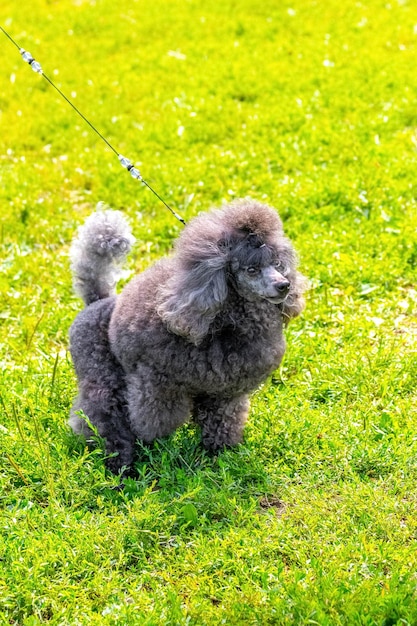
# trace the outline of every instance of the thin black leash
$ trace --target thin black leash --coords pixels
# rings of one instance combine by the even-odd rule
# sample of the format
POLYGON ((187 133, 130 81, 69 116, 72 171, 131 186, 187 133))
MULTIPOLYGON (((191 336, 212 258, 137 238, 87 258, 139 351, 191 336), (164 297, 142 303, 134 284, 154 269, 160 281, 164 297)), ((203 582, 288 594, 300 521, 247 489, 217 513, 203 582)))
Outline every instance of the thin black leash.
POLYGON ((4 28, 0 26, 1 30, 12 43, 19 51, 23 60, 29 64, 33 71, 43 76, 46 80, 58 93, 73 109, 84 121, 107 145, 117 156, 122 167, 126 168, 133 178, 143 183, 164 205, 172 214, 172 215, 184 225, 187 225, 183 218, 173 210, 142 176, 140 172, 129 159, 121 155, 113 146, 98 130, 83 114, 74 104, 43 71, 39 62, 34 59, 30 52, 26 51, 21 47, 17 43, 4 28))

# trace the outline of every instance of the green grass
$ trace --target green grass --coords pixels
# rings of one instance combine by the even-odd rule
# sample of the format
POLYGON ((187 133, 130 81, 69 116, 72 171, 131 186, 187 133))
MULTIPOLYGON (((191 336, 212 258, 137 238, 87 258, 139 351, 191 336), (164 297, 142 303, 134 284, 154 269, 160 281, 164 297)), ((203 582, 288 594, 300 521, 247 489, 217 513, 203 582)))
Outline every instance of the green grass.
POLYGON ((67 431, 66 421, 76 385, 68 351, 68 328, 82 305, 72 293, 67 250, 75 230, 100 200, 127 212, 138 238, 129 269, 140 271, 167 251, 181 227, 147 189, 134 182, 120 167, 114 155, 41 77, 21 61, 17 50, 0 32, 0 364, 0 624, 31 626, 42 624, 152 625, 289 624, 388 626, 417 623, 417 552, 416 319, 417 21, 411 0, 336 1, 170 0, 115 2, 108 0, 33 0, 27 7, 5 0, 0 5, 0 22, 123 155, 139 165, 146 180, 186 219, 231 198, 248 195, 276 206, 300 255, 301 270, 312 280, 306 312, 287 329, 288 349, 282 369, 255 394, 244 445, 211 458, 201 449, 197 432, 190 426, 141 453, 137 481, 129 480, 123 492, 114 489, 119 479, 105 473, 101 449, 90 451, 67 431))

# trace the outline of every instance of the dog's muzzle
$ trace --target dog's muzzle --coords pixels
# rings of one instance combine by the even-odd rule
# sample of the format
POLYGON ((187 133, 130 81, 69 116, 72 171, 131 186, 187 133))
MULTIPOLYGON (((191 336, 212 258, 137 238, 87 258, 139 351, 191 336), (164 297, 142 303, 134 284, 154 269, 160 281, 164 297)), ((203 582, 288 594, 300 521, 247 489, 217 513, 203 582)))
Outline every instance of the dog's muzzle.
POLYGON ((269 273, 269 287, 268 292, 265 297, 269 301, 275 304, 282 303, 286 298, 290 290, 291 285, 289 280, 274 268, 271 268, 268 273, 269 273))

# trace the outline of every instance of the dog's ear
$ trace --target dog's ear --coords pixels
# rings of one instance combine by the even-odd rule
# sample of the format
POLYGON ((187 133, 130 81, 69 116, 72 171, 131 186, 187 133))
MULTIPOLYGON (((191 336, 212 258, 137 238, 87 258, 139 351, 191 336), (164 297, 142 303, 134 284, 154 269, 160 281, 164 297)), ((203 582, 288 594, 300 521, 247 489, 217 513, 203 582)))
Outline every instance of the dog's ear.
POLYGON ((211 257, 194 262, 191 267, 183 264, 178 264, 176 272, 167 282, 160 292, 160 302, 158 308, 158 314, 171 332, 185 337, 198 346, 207 334, 211 324, 222 307, 228 293, 225 256, 217 254, 211 257))

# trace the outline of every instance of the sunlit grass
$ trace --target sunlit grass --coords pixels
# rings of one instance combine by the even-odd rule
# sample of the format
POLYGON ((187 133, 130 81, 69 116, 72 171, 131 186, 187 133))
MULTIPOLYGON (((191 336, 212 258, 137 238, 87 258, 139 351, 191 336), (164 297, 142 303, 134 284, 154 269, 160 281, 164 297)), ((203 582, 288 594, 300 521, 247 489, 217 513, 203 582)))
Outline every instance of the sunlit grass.
POLYGON ((101 448, 89 450, 68 432, 66 421, 76 385, 67 349, 69 326, 82 305, 72 293, 67 252, 73 232, 101 200, 129 215, 138 240, 130 261, 130 270, 141 270, 167 251, 182 227, 147 189, 131 179, 111 152, 44 80, 23 63, 16 48, 1 35, 0 98, 0 486, 0 622, 6 624, 173 624, 353 624, 386 626, 417 623, 416 466, 417 220, 416 216, 417 126, 417 20, 412 2, 273 2, 182 2, 34 1, 24 10, 17 2, 1 2, 0 24, 41 63, 44 70, 121 153, 137 164, 146 180, 185 219, 232 198, 249 195, 276 206, 300 255, 301 270, 311 281, 307 310, 287 331, 288 350, 282 367, 254 396, 244 445, 211 458, 200 447, 198 433, 190 426, 150 448, 142 447, 137 480, 128 480, 123 491, 115 490, 119 480, 105 472, 101 448))

